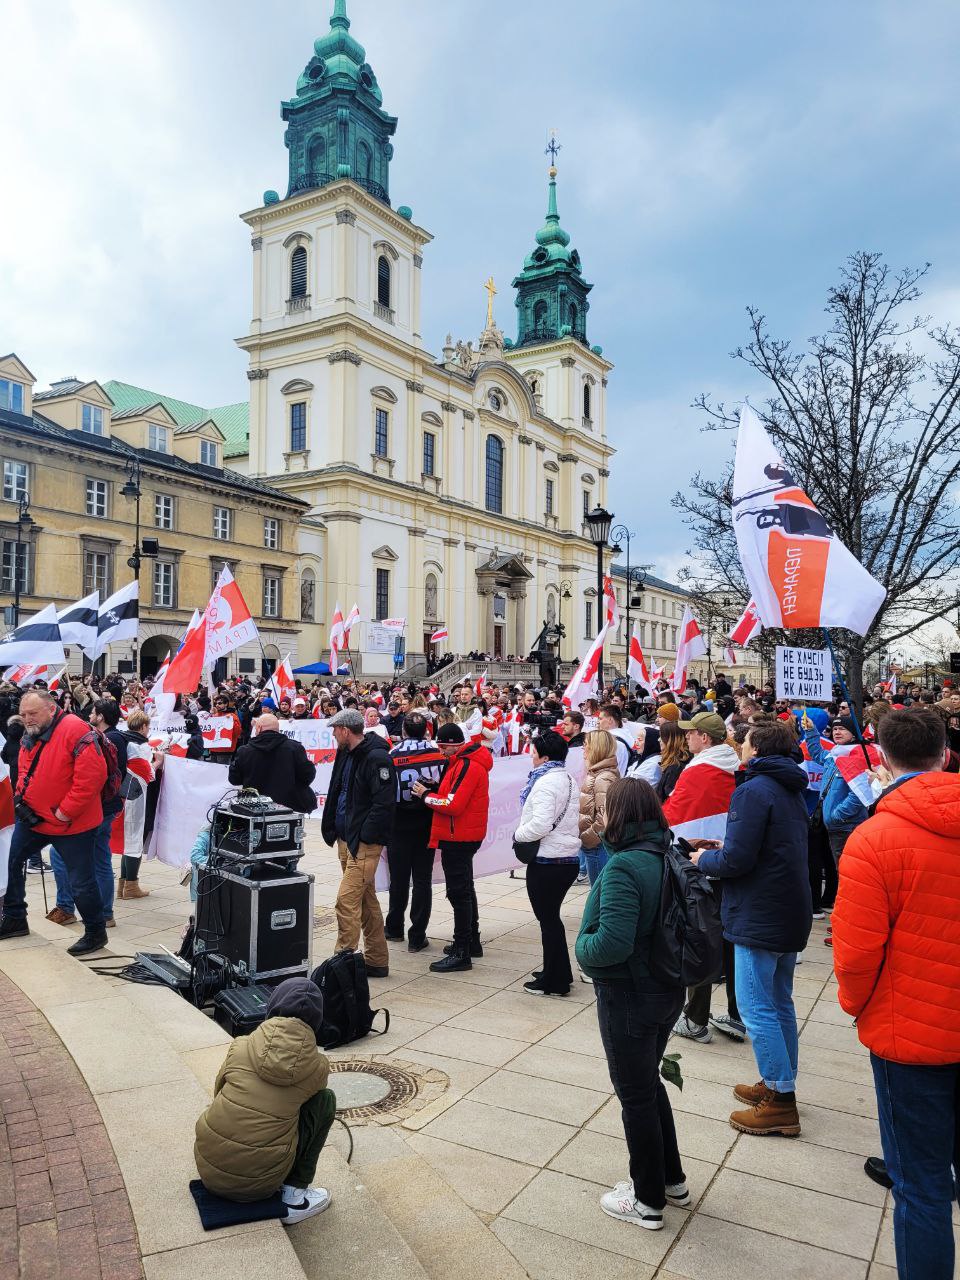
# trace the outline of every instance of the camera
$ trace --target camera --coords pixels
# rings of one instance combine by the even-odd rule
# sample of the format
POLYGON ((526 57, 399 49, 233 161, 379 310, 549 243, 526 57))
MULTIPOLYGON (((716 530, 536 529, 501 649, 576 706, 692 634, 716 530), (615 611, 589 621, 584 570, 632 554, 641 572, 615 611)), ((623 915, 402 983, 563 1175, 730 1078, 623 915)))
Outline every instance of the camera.
POLYGON ((15 796, 14 801, 14 810, 17 821, 28 827, 33 827, 42 821, 41 816, 36 813, 22 797, 15 796))

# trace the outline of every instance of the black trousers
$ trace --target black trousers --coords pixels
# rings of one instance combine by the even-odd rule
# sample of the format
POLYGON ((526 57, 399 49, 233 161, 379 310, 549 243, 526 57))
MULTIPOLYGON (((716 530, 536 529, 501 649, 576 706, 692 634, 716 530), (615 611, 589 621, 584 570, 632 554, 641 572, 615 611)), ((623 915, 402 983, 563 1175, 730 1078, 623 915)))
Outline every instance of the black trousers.
POLYGON ((385 920, 385 930, 390 935, 403 936, 407 905, 412 893, 408 941, 421 944, 425 939, 432 906, 432 880, 435 852, 429 845, 429 828, 404 831, 395 826, 393 835, 387 846, 387 857, 390 875, 389 894, 389 907, 385 920))
POLYGON ((639 993, 630 988, 595 982, 599 1027, 612 1083, 622 1108, 622 1118, 629 1157, 629 1170, 637 1200, 657 1211, 666 1205, 665 1187, 685 1181, 669 1097, 658 1070, 671 1031, 683 1006, 683 989, 663 994, 639 993))
POLYGON ((471 941, 479 941, 479 915, 473 875, 473 858, 482 842, 441 842, 440 847, 441 859, 446 885, 446 895, 452 907, 454 916, 454 932, 453 943, 459 950, 468 951, 471 941))
POLYGON ((572 973, 564 926, 560 916, 560 908, 567 893, 578 875, 578 863, 554 863, 534 861, 526 865, 526 887, 531 906, 540 925, 543 954, 543 964, 539 982, 547 992, 568 992, 572 982, 572 973))
MULTIPOLYGON (((689 1021, 699 1026, 706 1026, 710 1017, 713 983, 706 983, 687 989, 687 1001, 683 1011, 689 1021)), ((738 1009, 735 988, 735 950, 733 944, 723 939, 724 976, 728 1015, 738 1021, 742 1021, 738 1009)), ((722 900, 723 884, 722 880, 713 880, 711 885, 719 906, 722 900)))
POLYGON ((808 837, 808 864, 813 910, 818 913, 825 907, 832 907, 835 899, 838 886, 837 866, 831 851, 826 829, 821 820, 810 825, 808 837))

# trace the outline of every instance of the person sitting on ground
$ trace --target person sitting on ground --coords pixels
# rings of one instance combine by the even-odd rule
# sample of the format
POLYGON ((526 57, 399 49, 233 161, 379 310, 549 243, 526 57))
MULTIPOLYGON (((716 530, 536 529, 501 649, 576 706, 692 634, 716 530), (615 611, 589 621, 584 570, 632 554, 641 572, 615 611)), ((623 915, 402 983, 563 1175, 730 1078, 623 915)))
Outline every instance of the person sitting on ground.
POLYGON ((208 1192, 234 1202, 251 1203, 281 1193, 287 1214, 279 1220, 288 1226, 324 1211, 332 1201, 328 1190, 310 1186, 336 1111, 336 1095, 328 1088, 329 1062, 316 1046, 323 1025, 323 996, 319 987, 308 978, 290 978, 276 986, 267 1004, 265 1020, 251 1035, 234 1038, 216 1078, 213 1100, 196 1123, 194 1155, 198 1173, 208 1192))

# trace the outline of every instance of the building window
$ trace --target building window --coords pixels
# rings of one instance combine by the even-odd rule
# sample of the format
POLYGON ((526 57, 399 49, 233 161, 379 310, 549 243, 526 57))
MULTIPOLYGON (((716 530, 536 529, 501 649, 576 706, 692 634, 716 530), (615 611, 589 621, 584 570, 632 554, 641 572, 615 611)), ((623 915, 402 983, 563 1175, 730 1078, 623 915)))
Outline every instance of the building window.
POLYGON ((2 492, 4 501, 18 501, 27 495, 28 481, 28 463, 11 460, 5 460, 3 464, 3 488, 2 492))
POLYGON ((166 427, 156 424, 150 423, 148 426, 148 445, 149 449, 156 452, 165 454, 169 453, 169 432, 166 427))
POLYGON ((590 640, 594 639, 593 626, 593 605, 592 601, 585 601, 585 638, 590 640))
POLYGON ((200 445, 200 464, 212 467, 218 467, 218 447, 216 442, 207 440, 201 440, 200 445))
POLYGON ((213 510, 213 537, 219 540, 231 540, 232 513, 229 508, 215 506, 213 510))
POLYGON ((86 478, 86 514, 92 517, 103 518, 107 517, 108 497, 108 481, 86 478))
POLYGON ((583 514, 585 518, 588 515, 591 509, 591 491, 587 489, 583 489, 583 514))
POLYGON ((391 266, 386 256, 381 254, 378 259, 377 272, 377 300, 380 306, 388 309, 392 307, 391 298, 391 266))
POLYGON ((280 614, 280 578, 274 574, 264 574, 263 581, 263 616, 267 618, 278 618, 280 614))
POLYGON ((435 452, 436 438, 433 432, 425 431, 423 437, 423 464, 422 471, 425 476, 434 476, 435 472, 435 452))
POLYGON ((30 543, 21 542, 19 546, 19 558, 17 554, 18 546, 16 540, 3 540, 2 545, 2 561, 0 561, 0 590, 6 593, 16 593, 15 568, 21 594, 29 593, 30 543))
POLYGON ((372 178, 372 153, 369 147, 364 141, 359 141, 357 148, 357 176, 360 182, 365 183, 369 183, 372 178))
POLYGON ((375 452, 377 457, 388 458, 388 436, 389 414, 387 410, 378 407, 375 411, 375 452))
POLYGON ((589 421, 591 418, 591 388, 589 383, 585 383, 583 387, 583 418, 589 421))
POLYGON ((571 332, 574 336, 577 334, 578 314, 578 310, 575 304, 571 303, 569 309, 569 324, 571 332))
POLYGON ((268 549, 278 550, 280 546, 280 523, 278 519, 269 517, 264 517, 264 546, 268 549))
POLYGON ((155 527, 162 530, 172 531, 174 527, 174 496, 157 493, 155 497, 155 527))
POLYGON ((176 608, 176 565, 172 562, 159 560, 154 563, 153 574, 153 607, 176 608))
POLYGON ((376 590, 375 615, 377 622, 389 616, 389 593, 390 573, 389 569, 376 568, 376 590))
POLYGON ((487 437, 486 446, 485 505, 487 510, 498 513, 502 513, 503 505, 503 476, 504 446, 498 437, 492 435, 487 437))
POLYGON ((671 647, 676 649, 677 643, 677 639, 678 627, 673 626, 670 628, 671 632, 671 647))
POLYGON ((554 481, 548 478, 545 483, 545 514, 550 515, 554 515, 554 481))
POLYGON ((17 382, 5 379, 0 379, 0 409, 4 409, 23 414, 24 400, 24 385, 17 382))
POLYGON ((294 453, 306 451, 306 402, 297 402, 290 405, 290 452, 294 453))
POLYGON ((307 292, 307 250, 302 246, 297 246, 293 251, 290 261, 290 299, 306 297, 307 292))
POLYGON ((102 436, 104 432, 102 408, 83 403, 82 410, 82 430, 87 433, 102 436))
POLYGON ((539 338, 544 337, 546 332, 548 307, 544 300, 540 300, 534 305, 533 320, 534 337, 539 338))
POLYGON ((84 551, 84 579, 83 592, 85 596, 96 590, 100 591, 101 598, 106 598, 111 593, 110 572, 110 554, 106 552, 84 551))

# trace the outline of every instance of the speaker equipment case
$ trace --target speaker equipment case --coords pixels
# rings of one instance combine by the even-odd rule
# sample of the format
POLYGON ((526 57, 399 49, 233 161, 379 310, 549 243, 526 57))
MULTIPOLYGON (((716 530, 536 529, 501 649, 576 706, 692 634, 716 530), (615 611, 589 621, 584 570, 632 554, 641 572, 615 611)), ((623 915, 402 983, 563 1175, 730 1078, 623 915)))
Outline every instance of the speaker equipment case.
POLYGON ((231 869, 213 870, 202 868, 198 880, 195 951, 216 952, 232 965, 245 965, 250 981, 277 980, 293 976, 308 976, 311 971, 314 906, 314 878, 303 874, 273 877, 235 874, 231 869))
POLYGON ((232 988, 218 993, 214 999, 214 1020, 233 1037, 249 1034, 263 1022, 268 1001, 271 994, 271 987, 254 984, 249 986, 232 988))
POLYGON ((238 860, 245 863, 272 860, 284 863, 292 871, 303 853, 304 831, 304 818, 302 814, 262 798, 259 803, 234 799, 214 809, 210 844, 211 850, 221 858, 238 860))

